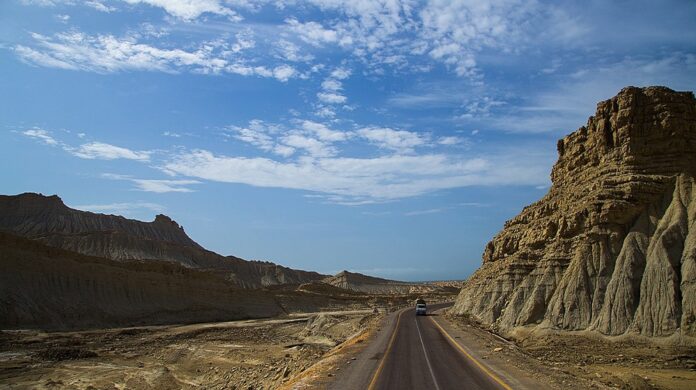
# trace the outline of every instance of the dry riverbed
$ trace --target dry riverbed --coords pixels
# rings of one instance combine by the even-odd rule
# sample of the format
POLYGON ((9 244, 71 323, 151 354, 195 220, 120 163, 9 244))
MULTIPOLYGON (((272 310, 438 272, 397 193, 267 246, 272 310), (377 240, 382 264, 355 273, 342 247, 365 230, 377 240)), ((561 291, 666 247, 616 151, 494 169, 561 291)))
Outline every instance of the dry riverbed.
POLYGON ((304 371, 336 346, 360 332, 378 319, 380 315, 365 311, 353 311, 296 315, 281 319, 240 321, 176 326, 160 326, 53 333, 34 331, 5 331, 0 333, 0 389, 32 388, 55 389, 126 389, 149 388, 167 389, 192 388, 219 389, 269 389, 279 387, 304 371))

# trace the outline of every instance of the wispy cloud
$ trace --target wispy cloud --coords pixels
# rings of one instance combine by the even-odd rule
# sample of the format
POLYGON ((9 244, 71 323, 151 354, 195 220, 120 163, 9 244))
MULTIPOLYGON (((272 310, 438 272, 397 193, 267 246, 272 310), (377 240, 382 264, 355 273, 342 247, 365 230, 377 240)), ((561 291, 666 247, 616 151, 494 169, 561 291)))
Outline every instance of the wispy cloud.
POLYGON ((95 159, 108 160, 123 159, 143 161, 149 161, 152 152, 148 151, 135 151, 122 147, 100 142, 92 142, 90 143, 83 144, 76 148, 66 148, 70 153, 78 157, 86 159, 95 159))
POLYGON ((111 73, 123 71, 157 71, 173 73, 184 71, 206 74, 219 74, 224 73, 272 78, 285 82, 299 75, 298 71, 288 64, 262 65, 250 65, 238 54, 249 47, 243 37, 238 37, 236 42, 231 43, 225 40, 220 40, 202 43, 194 50, 160 48, 138 40, 137 36, 128 36, 120 38, 113 35, 99 35, 93 36, 74 30, 69 32, 59 33, 51 37, 36 33, 31 34, 35 45, 16 45, 13 50, 24 61, 33 65, 71 70, 81 70, 102 73, 111 73))
MULTIPOLYGON (((22 132, 22 134, 28 137, 39 141, 42 143, 53 146, 58 146, 67 152, 77 157, 85 159, 112 160, 121 159, 141 161, 149 161, 153 151, 136 151, 123 147, 101 142, 92 142, 86 143, 76 146, 72 146, 67 143, 53 137, 49 131, 38 128, 32 128, 22 132)), ((82 139, 87 135, 83 133, 77 133, 77 138, 82 139)))
POLYGON ((389 128, 369 127, 358 130, 357 134, 381 148, 392 150, 401 153, 412 153, 416 147, 423 146, 427 144, 429 136, 413 132, 402 130, 397 130, 389 128))
POLYGON ((103 178, 132 182, 137 190, 157 193, 194 191, 190 186, 206 181, 244 184, 260 187, 273 187, 310 191, 322 196, 327 202, 353 206, 384 202, 421 195, 445 189, 485 185, 524 185, 537 186, 547 184, 548 156, 528 155, 521 156, 518 149, 502 150, 496 153, 469 157, 458 154, 434 153, 418 153, 418 147, 431 147, 428 134, 385 128, 364 128, 353 131, 342 131, 331 128, 324 124, 307 120, 295 120, 290 128, 254 120, 246 127, 230 127, 233 137, 284 158, 301 151, 295 159, 279 160, 263 157, 252 157, 218 154, 208 150, 179 147, 164 154, 151 151, 137 151, 101 142, 90 142, 74 147, 54 138, 48 132, 32 129, 22 134, 48 145, 58 145, 67 152, 79 158, 108 160, 127 159, 149 164, 174 177, 170 179, 143 179, 127 175, 103 174, 103 178), (376 157, 342 157, 340 144, 347 141, 375 144, 385 153, 376 157), (281 148, 289 148, 287 153, 282 152, 281 148))
POLYGON ((194 180, 173 180, 151 179, 142 179, 136 178, 126 175, 122 175, 106 173, 101 176, 106 179, 117 180, 122 180, 129 181, 135 184, 136 188, 145 192, 163 193, 172 192, 192 192, 195 191, 187 186, 195 184, 200 184, 200 181, 194 180))
POLYGON ((696 55, 691 53, 677 53, 637 58, 628 57, 608 62, 587 72, 579 71, 564 75, 563 81, 556 83, 530 96, 522 103, 484 119, 487 124, 504 131, 518 133, 566 133, 574 130, 585 124, 588 115, 593 114, 598 101, 612 98, 621 88, 631 85, 636 86, 667 85, 675 89, 693 90, 694 83, 693 74, 696 74, 696 55))
POLYGON ((240 21, 242 18, 232 9, 223 5, 224 1, 218 0, 129 0, 122 0, 130 4, 145 4, 156 7, 160 7, 169 14, 183 20, 190 20, 195 19, 203 14, 208 13, 222 15, 233 21, 240 21))
POLYGON ((40 141, 45 144, 54 146, 60 143, 54 138, 45 130, 38 128, 31 129, 25 130, 22 134, 26 136, 40 141))
POLYGON ((170 174, 221 182, 246 184, 261 187, 276 187, 303 190, 340 196, 339 201, 366 204, 371 202, 405 198, 445 189, 478 185, 537 185, 545 183, 547 166, 536 161, 521 162, 499 157, 489 160, 481 158, 464 159, 460 157, 432 154, 410 156, 406 155, 393 155, 374 158, 343 158, 337 157, 303 160, 295 162, 281 162, 265 158, 250 158, 220 155, 204 150, 193 150, 179 154, 163 164, 161 169, 170 174))
POLYGON ((163 212, 166 208, 160 204, 148 202, 138 201, 136 202, 115 203, 107 204, 96 204, 76 205, 70 207, 80 210, 89 211, 97 213, 102 213, 120 215, 127 215, 139 210, 146 210, 156 212, 163 212))
POLYGON ((423 215, 440 213, 444 211, 446 209, 440 208, 434 208, 432 209, 420 210, 408 212, 404 213, 405 216, 418 216, 423 215))

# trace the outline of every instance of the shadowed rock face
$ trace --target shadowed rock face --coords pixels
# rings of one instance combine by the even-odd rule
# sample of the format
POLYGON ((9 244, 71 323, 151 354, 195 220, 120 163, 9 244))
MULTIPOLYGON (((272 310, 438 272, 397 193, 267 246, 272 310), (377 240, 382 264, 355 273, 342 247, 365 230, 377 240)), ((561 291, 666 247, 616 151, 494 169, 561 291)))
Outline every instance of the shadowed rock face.
POLYGON ((0 325, 3 329, 24 328, 61 329, 200 322, 270 317, 284 312, 271 294, 263 291, 238 289, 217 274, 201 270, 183 267, 177 263, 158 261, 116 261, 84 255, 44 245, 38 242, 6 233, 0 232, 0 325))
POLYGON ((281 284, 298 284, 321 279, 327 275, 287 268, 268 262, 248 261, 231 256, 225 257, 205 249, 188 237, 181 226, 166 216, 158 215, 153 222, 143 222, 118 216, 92 213, 72 209, 66 206, 58 196, 45 196, 38 194, 26 193, 14 196, 0 196, 0 230, 38 241, 44 244, 86 255, 121 261, 130 260, 161 260, 173 262, 192 268, 214 270, 224 274, 227 279, 239 287, 252 288, 281 284))
POLYGON ((627 87, 614 98, 598 103, 596 114, 589 119, 587 124, 558 142, 559 158, 552 171, 552 186, 547 195, 505 224, 504 228, 485 248, 482 265, 463 288, 453 309, 454 313, 471 315, 507 333, 519 325, 542 324, 568 330, 595 330, 608 335, 636 332, 647 336, 696 335, 696 130, 696 100, 692 92, 676 92, 664 87, 635 88, 627 87))

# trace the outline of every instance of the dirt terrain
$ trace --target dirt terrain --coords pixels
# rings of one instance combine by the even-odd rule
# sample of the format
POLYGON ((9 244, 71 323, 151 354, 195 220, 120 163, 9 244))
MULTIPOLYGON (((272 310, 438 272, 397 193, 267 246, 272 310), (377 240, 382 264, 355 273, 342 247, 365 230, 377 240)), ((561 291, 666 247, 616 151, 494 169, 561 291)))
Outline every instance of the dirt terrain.
POLYGON ((662 345, 657 344, 654 339, 634 337, 618 337, 610 339, 588 332, 554 332, 550 331, 516 340, 506 340, 488 331, 479 324, 466 317, 447 315, 449 322, 465 332, 468 345, 477 345, 485 359, 497 359, 546 381, 550 388, 567 389, 603 388, 626 389, 693 389, 696 382, 696 348, 692 346, 675 346, 673 341, 666 342, 662 345))
POLYGON ((31 388, 50 389, 122 389, 145 388, 172 389, 189 388, 224 389, 269 389, 278 387, 304 371, 337 345, 358 334, 381 316, 368 310, 291 315, 281 319, 239 321, 175 326, 156 326, 54 333, 35 331, 4 331, 0 333, 0 388, 7 389, 31 388))

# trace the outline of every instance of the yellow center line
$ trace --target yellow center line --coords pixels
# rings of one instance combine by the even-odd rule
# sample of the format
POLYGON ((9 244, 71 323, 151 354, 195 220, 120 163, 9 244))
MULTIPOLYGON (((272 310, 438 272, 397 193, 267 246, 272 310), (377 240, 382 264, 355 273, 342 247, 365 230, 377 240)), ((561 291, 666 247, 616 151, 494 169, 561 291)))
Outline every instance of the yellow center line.
POLYGON ((368 387, 368 390, 373 390, 375 387, 379 376, 381 372, 394 343, 398 330, 401 316, 404 311, 401 311, 397 317, 396 325, 393 332, 386 350, 376 371, 368 387))
POLYGON ((512 390, 512 388, 480 362, 470 354, 457 342, 454 339, 431 315, 430 318, 439 330, 450 342, 453 345, 464 355, 477 366, 492 379, 499 384, 506 390, 512 390))

